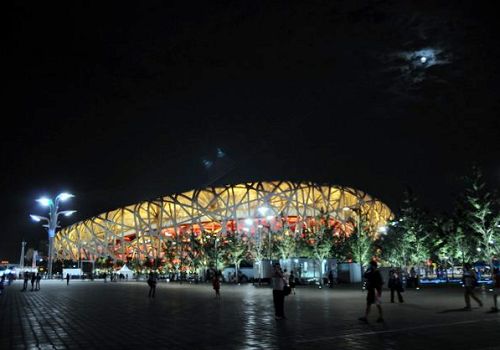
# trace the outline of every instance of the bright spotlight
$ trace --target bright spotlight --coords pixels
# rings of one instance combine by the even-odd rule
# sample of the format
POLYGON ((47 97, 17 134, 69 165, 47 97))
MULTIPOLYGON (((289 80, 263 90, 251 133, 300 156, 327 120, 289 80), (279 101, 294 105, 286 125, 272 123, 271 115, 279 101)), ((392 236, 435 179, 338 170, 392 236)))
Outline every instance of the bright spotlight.
POLYGON ((37 222, 41 221, 41 217, 36 215, 30 214, 31 219, 37 222))
POLYGON ((51 202, 52 203, 51 199, 50 199, 46 197, 42 197, 36 200, 36 201, 40 203, 43 206, 50 206, 51 202))
POLYGON ((70 198, 74 197, 74 195, 69 193, 64 192, 60 194, 57 197, 62 201, 64 201, 70 198))

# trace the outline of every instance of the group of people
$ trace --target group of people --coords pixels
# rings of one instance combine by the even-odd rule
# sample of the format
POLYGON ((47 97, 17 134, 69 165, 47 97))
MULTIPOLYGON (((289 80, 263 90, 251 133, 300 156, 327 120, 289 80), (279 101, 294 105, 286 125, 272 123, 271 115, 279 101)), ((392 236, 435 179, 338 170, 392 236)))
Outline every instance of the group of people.
MULTIPOLYGON (((368 316, 371 310, 371 306, 375 304, 378 310, 378 315, 377 322, 384 322, 383 316, 383 312, 381 304, 382 288, 384 282, 376 261, 371 261, 369 267, 363 275, 366 281, 367 297, 366 299, 367 303, 364 316, 360 317, 359 320, 368 323, 368 316)), ((474 299, 481 308, 484 304, 474 293, 475 287, 479 286, 478 278, 474 269, 468 262, 464 264, 462 281, 464 289, 464 293, 465 305, 464 310, 471 311, 471 305, 470 298, 474 299)), ((390 270, 388 285, 391 291, 391 303, 393 303, 396 292, 400 303, 404 302, 403 298, 401 294, 404 290, 400 270, 390 270)), ((493 283, 493 306, 490 312, 498 312, 498 296, 500 293, 500 268, 495 268, 492 273, 493 283)))
MULTIPOLYGON (((358 319, 363 322, 368 323, 368 317, 371 311, 372 305, 376 305, 378 312, 377 322, 384 322, 382 306, 382 289, 384 282, 376 261, 371 261, 368 268, 363 276, 365 280, 367 292, 365 314, 358 319)), ((295 276, 293 270, 289 275, 286 270, 282 270, 280 264, 275 264, 273 275, 271 281, 272 285, 273 301, 276 320, 285 319, 284 308, 284 302, 285 296, 289 293, 295 294, 295 276), (290 288, 290 291, 287 293, 285 288, 290 288)), ((464 286, 465 310, 471 310, 470 298, 474 299, 480 306, 483 306, 482 302, 474 293, 474 289, 477 284, 477 277, 474 270, 469 263, 464 264, 463 281, 464 286)), ((392 269, 389 271, 388 286, 391 292, 390 301, 394 304, 396 294, 400 304, 404 302, 402 294, 404 288, 401 269, 392 269)), ((500 269, 496 268, 493 273, 494 285, 494 290, 493 299, 494 305, 491 310, 493 312, 498 312, 498 295, 500 292, 500 269)), ((148 294, 150 298, 154 298, 156 289, 157 277, 154 272, 150 272, 147 282, 150 288, 148 294)), ((220 300, 220 275, 214 274, 212 278, 212 286, 215 292, 215 297, 220 300)))
MULTIPOLYGON (((483 303, 475 294, 475 288, 479 285, 478 278, 477 274, 474 268, 468 263, 464 264, 463 272, 462 281, 464 288, 464 293, 465 305, 464 310, 469 311, 471 310, 471 305, 470 298, 474 299, 479 306, 479 307, 483 307, 483 303)), ((495 313, 499 311, 498 304, 498 296, 500 293, 500 267, 495 267, 492 274, 493 280, 493 305, 490 311, 495 313)))
POLYGON ((42 278, 41 274, 39 272, 37 273, 31 272, 33 273, 25 272, 24 271, 23 278, 23 286, 22 291, 27 291, 28 287, 28 282, 31 281, 31 291, 39 291, 40 289, 40 282, 42 278))

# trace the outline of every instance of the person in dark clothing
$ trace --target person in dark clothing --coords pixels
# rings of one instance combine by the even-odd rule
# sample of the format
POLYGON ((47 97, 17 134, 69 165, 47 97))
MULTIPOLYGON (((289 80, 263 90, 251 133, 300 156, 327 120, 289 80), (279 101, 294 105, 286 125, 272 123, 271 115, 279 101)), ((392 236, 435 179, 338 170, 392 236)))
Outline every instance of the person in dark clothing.
POLYGON ((150 288, 149 293, 149 297, 155 298, 155 293, 157 281, 157 278, 154 272, 150 272, 147 282, 150 288))
POLYGON ((39 273, 38 272, 36 276, 35 289, 36 291, 40 290, 40 286, 41 274, 39 273))
POLYGON ((388 287, 390 288, 391 292, 391 303, 394 303, 394 296, 395 292, 397 292, 399 303, 403 303, 404 301, 401 293, 403 290, 403 284, 401 279, 399 270, 395 270, 393 269, 389 271, 389 276, 388 287))
POLYGON ((26 291, 27 289, 29 277, 28 272, 24 272, 23 281, 24 281, 23 286, 23 287, 22 291, 26 291))
POLYGON ((366 279, 367 297, 367 305, 365 311, 365 315, 358 320, 368 323, 368 317, 372 304, 376 304, 379 314, 377 322, 384 322, 381 304, 381 299, 383 280, 376 261, 371 261, 368 270, 364 274, 364 278, 366 279))
POLYGON ((34 291, 34 287, 36 279, 36 277, 35 273, 32 273, 31 276, 31 291, 34 291))
POLYGON ((483 305, 482 301, 475 295, 474 290, 476 286, 477 278, 476 272, 473 267, 469 263, 465 263, 463 269, 463 275, 462 280, 464 288, 464 297, 466 305, 463 309, 469 311, 471 310, 470 298, 473 298, 481 308, 483 305))
POLYGON ((220 299, 220 283, 219 276, 214 274, 212 282, 213 288, 215 292, 215 297, 219 299, 220 299))
POLYGON ((333 272, 334 271, 330 270, 328 276, 328 278, 329 288, 333 288, 334 281, 334 277, 333 272))
POLYGON ((289 285, 291 289, 291 291, 294 295, 296 294, 295 291, 296 282, 295 279, 294 271, 292 269, 289 279, 289 285))
POLYGON ((500 268, 495 268, 493 274, 493 279, 494 283, 493 288, 494 288, 493 293, 493 307, 491 308, 491 312, 497 312, 499 311, 497 298, 498 300, 498 294, 500 294, 500 268))
POLYGON ((67 284, 68 285, 69 285, 70 277, 69 273, 68 272, 66 276, 67 284))
POLYGON ((4 288, 5 280, 5 275, 6 274, 2 275, 0 282, 0 296, 2 293, 4 288))

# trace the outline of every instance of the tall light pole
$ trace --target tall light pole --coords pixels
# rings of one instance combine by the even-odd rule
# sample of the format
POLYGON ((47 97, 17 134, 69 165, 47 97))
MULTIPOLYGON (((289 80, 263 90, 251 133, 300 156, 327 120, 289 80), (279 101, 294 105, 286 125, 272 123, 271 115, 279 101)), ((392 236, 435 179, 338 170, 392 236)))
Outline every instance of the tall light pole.
POLYGON ((44 197, 35 200, 45 207, 49 207, 49 217, 34 215, 30 214, 30 216, 34 221, 38 222, 43 221, 41 220, 48 222, 42 226, 47 227, 48 233, 49 242, 48 265, 48 278, 52 278, 53 252, 53 244, 56 231, 57 228, 60 227, 58 220, 59 215, 69 216, 76 212, 75 210, 58 211, 59 207, 59 203, 68 199, 74 197, 74 195, 67 193, 59 193, 54 200, 44 197))
POLYGON ((218 245, 219 239, 216 235, 215 238, 215 243, 214 241, 215 249, 215 268, 216 278, 219 278, 218 269, 218 245))
POLYGON ((24 261, 25 247, 26 243, 23 238, 22 245, 20 260, 20 268, 23 269, 24 269, 24 261))

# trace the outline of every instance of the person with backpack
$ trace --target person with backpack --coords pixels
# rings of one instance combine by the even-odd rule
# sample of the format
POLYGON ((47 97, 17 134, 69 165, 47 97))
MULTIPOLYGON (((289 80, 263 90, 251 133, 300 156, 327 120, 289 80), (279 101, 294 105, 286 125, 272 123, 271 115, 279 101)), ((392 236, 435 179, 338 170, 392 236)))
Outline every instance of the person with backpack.
POLYGON ((383 281, 382 275, 378 269, 378 265, 376 261, 372 260, 368 269, 364 274, 364 277, 366 281, 367 295, 366 299, 367 303, 364 316, 358 319, 363 322, 368 323, 368 317, 372 304, 376 305, 378 310, 379 316, 376 322, 384 322, 382 308, 381 304, 381 300, 383 281))
POLYGON ((462 280, 464 288, 464 297, 466 305, 463 310, 470 311, 471 309, 470 300, 471 296, 478 304, 482 308, 483 304, 479 298, 474 294, 474 288, 478 285, 476 272, 469 263, 465 263, 463 269, 463 273, 462 280))

